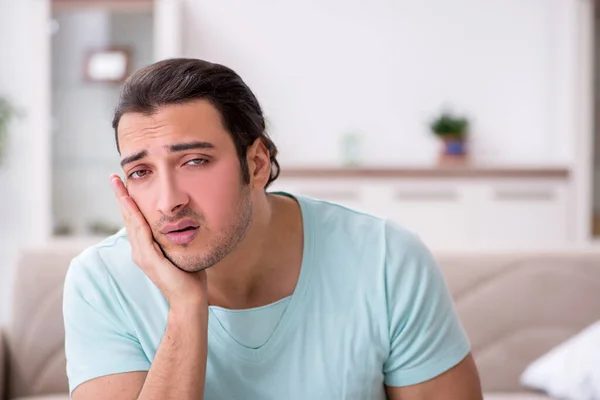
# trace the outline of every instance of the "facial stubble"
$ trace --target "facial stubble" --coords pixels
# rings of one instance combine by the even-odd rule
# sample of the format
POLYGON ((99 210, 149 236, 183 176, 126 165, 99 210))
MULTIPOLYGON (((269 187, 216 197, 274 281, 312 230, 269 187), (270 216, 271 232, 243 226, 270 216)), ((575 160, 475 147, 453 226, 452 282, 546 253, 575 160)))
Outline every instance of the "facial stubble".
MULTIPOLYGON (((178 254, 174 252, 167 252, 163 246, 159 245, 165 257, 178 268, 186 272, 198 272, 214 266, 230 254, 245 237, 252 222, 253 209, 251 200, 250 189, 247 185, 243 184, 239 200, 232 211, 236 216, 231 223, 224 231, 212 236, 206 225, 202 223, 198 229, 207 233, 210 240, 204 252, 200 255, 190 254, 185 251, 187 245, 181 246, 184 250, 178 254)), ((189 209, 185 209, 176 217, 179 219, 192 215, 196 216, 194 220, 205 221, 204 217, 189 209)))

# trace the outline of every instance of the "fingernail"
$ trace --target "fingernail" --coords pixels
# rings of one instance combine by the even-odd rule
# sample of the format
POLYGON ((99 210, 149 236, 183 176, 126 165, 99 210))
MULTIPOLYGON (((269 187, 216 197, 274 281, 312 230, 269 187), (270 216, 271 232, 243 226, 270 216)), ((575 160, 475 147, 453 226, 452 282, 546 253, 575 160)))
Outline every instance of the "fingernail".
POLYGON ((112 175, 110 179, 111 185, 114 188, 112 189, 117 189, 117 182, 118 178, 113 176, 112 175))

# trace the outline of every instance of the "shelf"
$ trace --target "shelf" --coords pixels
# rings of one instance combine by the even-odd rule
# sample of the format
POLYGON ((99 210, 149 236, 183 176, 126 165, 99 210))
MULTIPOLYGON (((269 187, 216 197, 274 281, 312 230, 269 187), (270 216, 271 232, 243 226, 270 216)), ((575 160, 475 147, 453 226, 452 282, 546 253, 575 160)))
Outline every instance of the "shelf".
POLYGON ((281 178, 411 178, 550 178, 567 179, 571 175, 568 167, 554 166, 506 166, 466 165, 464 166, 423 166, 375 167, 347 167, 296 167, 288 168, 281 166, 281 178))
POLYGON ((151 0, 52 0, 52 9, 55 11, 70 11, 94 9, 113 12, 145 12, 152 11, 155 3, 151 0))

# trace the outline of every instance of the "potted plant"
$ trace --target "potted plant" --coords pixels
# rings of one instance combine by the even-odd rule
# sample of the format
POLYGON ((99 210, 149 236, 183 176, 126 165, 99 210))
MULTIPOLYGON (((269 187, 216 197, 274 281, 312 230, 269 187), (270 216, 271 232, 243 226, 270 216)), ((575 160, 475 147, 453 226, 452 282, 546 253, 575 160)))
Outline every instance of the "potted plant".
POLYGON ((16 116, 16 111, 10 102, 6 99, 0 97, 0 163, 1 165, 7 148, 7 140, 9 123, 11 122, 12 118, 16 116))
POLYGON ((442 140, 442 145, 440 155, 440 162, 465 161, 468 155, 467 142, 470 124, 467 118, 448 111, 445 111, 431 121, 430 126, 432 133, 442 140))

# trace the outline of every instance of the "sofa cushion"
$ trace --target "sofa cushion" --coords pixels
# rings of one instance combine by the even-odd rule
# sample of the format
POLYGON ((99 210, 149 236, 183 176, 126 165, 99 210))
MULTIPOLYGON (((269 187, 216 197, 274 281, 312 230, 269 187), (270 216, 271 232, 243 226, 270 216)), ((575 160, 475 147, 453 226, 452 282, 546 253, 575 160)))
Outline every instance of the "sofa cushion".
POLYGON ((13 300, 11 306, 10 320, 5 330, 8 353, 8 382, 8 398, 32 398, 53 393, 68 393, 68 383, 66 373, 66 363, 64 347, 64 329, 62 315, 62 291, 65 275, 71 260, 82 249, 49 247, 47 248, 23 249, 18 257, 13 285, 13 300))
POLYGON ((484 391, 490 393, 528 392, 520 382, 520 376, 529 364, 565 340, 597 320, 600 313, 600 253, 596 251, 548 251, 542 254, 519 252, 468 254, 435 254, 446 277, 464 327, 471 341, 474 357, 478 367, 484 391))
POLYGON ((552 398, 544 395, 524 392, 517 392, 513 393, 484 393, 484 400, 552 400, 552 398))

